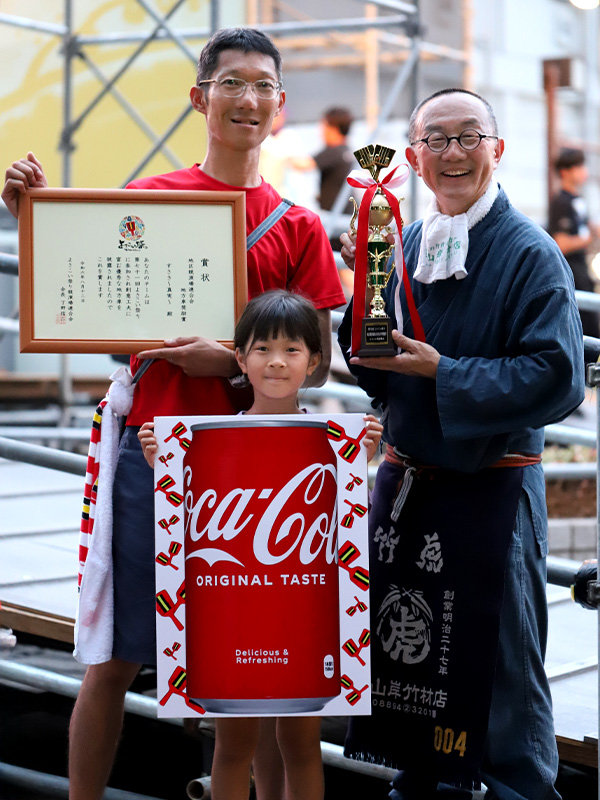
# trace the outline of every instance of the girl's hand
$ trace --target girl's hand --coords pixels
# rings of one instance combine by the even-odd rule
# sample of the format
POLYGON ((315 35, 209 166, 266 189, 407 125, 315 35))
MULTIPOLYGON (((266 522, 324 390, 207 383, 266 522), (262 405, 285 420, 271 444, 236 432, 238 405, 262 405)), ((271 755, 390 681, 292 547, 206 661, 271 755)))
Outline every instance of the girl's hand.
POLYGON ((137 435, 142 447, 143 454, 147 462, 151 468, 154 468, 155 460, 158 447, 156 436, 154 434, 154 422, 146 422, 141 427, 137 435))
POLYGON ((376 417, 370 414, 364 415, 366 433, 362 440, 362 442, 366 450, 368 462, 372 459, 376 452, 382 436, 383 428, 382 424, 378 421, 376 417))

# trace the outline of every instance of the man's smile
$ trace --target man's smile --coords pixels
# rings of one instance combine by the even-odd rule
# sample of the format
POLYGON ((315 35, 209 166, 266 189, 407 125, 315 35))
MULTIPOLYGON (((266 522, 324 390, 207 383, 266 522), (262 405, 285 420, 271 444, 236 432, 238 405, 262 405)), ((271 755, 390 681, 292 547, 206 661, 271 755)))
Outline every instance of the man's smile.
POLYGON ((249 119, 234 117, 236 118, 231 118, 231 121, 236 124, 255 126, 259 124, 259 121, 254 119, 249 119))
POLYGON ((441 173, 446 177, 452 177, 450 178, 458 177, 462 177, 469 174, 470 170, 458 169, 453 170, 445 170, 441 173))

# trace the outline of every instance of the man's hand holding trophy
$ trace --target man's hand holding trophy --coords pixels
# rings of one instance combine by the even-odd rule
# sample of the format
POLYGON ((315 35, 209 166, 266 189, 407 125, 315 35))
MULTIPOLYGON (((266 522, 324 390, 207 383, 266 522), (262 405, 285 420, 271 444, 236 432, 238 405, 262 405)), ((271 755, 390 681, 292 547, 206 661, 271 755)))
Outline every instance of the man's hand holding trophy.
POLYGON ((362 357, 395 355, 397 351, 392 336, 392 330, 401 326, 401 310, 398 296, 395 304, 396 320, 392 320, 387 314, 382 294, 394 270, 394 262, 405 287, 411 319, 416 317, 415 338, 425 341, 418 314, 413 315, 414 303, 402 252, 401 219, 398 200, 389 190, 401 186, 408 178, 408 167, 403 175, 395 176, 396 168, 380 180, 380 171, 389 166, 395 153, 393 149, 376 144, 361 148, 354 153, 360 166, 370 172, 370 178, 363 177, 355 171, 347 179, 351 186, 366 190, 359 206, 355 205, 355 210, 351 223, 351 232, 355 232, 354 223, 358 216, 354 286, 354 300, 352 334, 352 355, 362 357), (391 223, 395 220, 397 229, 396 245, 390 243, 391 223), (371 296, 369 315, 366 315, 367 295, 371 296))

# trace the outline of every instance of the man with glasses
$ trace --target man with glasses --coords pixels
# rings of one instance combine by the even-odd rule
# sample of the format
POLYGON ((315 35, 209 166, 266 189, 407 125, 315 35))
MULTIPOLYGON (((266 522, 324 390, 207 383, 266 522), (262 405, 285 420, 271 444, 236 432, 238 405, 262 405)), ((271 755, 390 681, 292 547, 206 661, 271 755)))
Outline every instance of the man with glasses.
MULTIPOLYGON (((394 299, 398 289, 403 313, 393 337, 400 350, 396 357, 356 358, 349 353, 351 310, 339 330, 340 343, 358 382, 384 410, 387 453, 377 475, 369 521, 372 541, 387 537, 397 542, 392 560, 373 546, 371 558, 373 717, 352 720, 346 754, 399 768, 390 797, 398 799, 469 798, 481 778, 490 800, 556 800, 557 755, 550 692, 543 665, 546 641, 545 558, 547 550, 547 525, 542 466, 543 426, 566 417, 583 399, 582 336, 570 271, 556 244, 541 229, 513 208, 493 176, 504 150, 492 108, 482 97, 462 89, 445 89, 418 104, 410 119, 408 161, 434 194, 425 218, 403 230, 405 262, 426 341, 417 341, 404 293, 394 275, 387 289, 388 313, 394 317, 394 299), (403 648, 388 646, 392 635, 408 646, 405 621, 409 615, 420 622, 424 644, 416 658, 406 659, 403 648)), ((354 260, 354 241, 344 233, 342 255, 350 267, 354 260)))
MULTIPOLYGON (((82 661, 90 663, 71 719, 70 756, 70 800, 99 800, 109 776, 121 732, 124 695, 143 663, 155 663, 154 508, 152 472, 145 463, 136 435, 139 426, 159 415, 230 414, 237 410, 228 379, 239 373, 233 352, 217 342, 197 337, 167 341, 164 348, 143 352, 132 358, 132 368, 137 371, 143 359, 155 359, 136 387, 120 449, 115 479, 113 545, 115 610, 112 657, 100 664, 84 655, 82 661)), ((221 29, 208 42, 200 55, 196 85, 189 90, 192 106, 206 118, 208 141, 205 159, 191 168, 133 181, 129 188, 188 190, 244 190, 246 194, 246 228, 249 236, 277 209, 282 210, 282 199, 273 188, 262 180, 258 170, 260 148, 285 100, 281 76, 281 55, 273 43, 265 34, 251 28, 221 29)), ((284 214, 247 251, 248 286, 250 298, 272 288, 286 288, 310 298, 318 310, 322 332, 323 359, 312 383, 319 386, 326 379, 330 358, 330 310, 345 302, 328 239, 318 217, 307 209, 287 203, 284 214)), ((47 186, 40 162, 31 154, 8 169, 2 198, 16 217, 19 196, 30 187, 47 186)), ((259 797, 281 797, 283 788, 268 786, 271 776, 263 768, 259 797)), ((275 768, 271 783, 279 778, 275 768)))

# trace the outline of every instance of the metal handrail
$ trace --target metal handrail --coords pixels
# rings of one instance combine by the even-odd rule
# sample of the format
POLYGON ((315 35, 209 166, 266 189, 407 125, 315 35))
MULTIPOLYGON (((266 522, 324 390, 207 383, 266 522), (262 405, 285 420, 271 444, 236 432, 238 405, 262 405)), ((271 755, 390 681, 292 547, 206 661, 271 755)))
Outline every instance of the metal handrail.
MULTIPOLYGON (((40 772, 9 764, 0 761, 0 781, 6 784, 27 789, 33 789, 42 793, 44 797, 68 797, 69 791, 69 782, 68 778, 40 772)), ((106 787, 103 793, 103 800, 159 800, 156 798, 129 791, 106 787)))
POLYGON ((0 253, 0 273, 18 276, 18 256, 6 253, 0 253))
MULTIPOLYGON (((23 442, 0 435, 0 457, 16 460, 81 476, 86 475, 87 457, 64 451, 23 442)), ((77 696, 82 681, 5 660, 0 662, 0 677, 36 686, 73 697, 77 696)), ((390 780, 394 773, 391 769, 345 758, 342 747, 326 742, 321 742, 323 763, 375 777, 390 780)), ((330 397, 348 403, 353 403, 367 411, 369 404, 368 397, 356 386, 331 382, 318 389, 305 389, 304 396, 309 400, 330 397)), ((545 430, 547 440, 567 444, 577 443, 595 447, 597 443, 597 435, 592 432, 562 424, 548 425, 545 430)), ((597 478, 598 463, 543 464, 545 478, 597 478)), ((4 428, 1 432, 31 438, 67 440, 87 440, 87 432, 79 429, 32 429, 4 428)), ((572 585, 580 566, 578 562, 549 556, 547 560, 548 582, 567 587, 572 585)), ((157 700, 127 691, 124 709, 129 712, 156 719, 157 700)), ((582 292, 576 292, 578 307, 600 311, 600 296, 582 292)), ((18 257, 0 253, 0 272, 18 275, 18 257)), ((600 354, 600 340, 584 336, 585 356, 597 359, 600 354)), ((201 797, 210 785, 210 779, 204 778, 191 782, 189 790, 196 797, 201 797)), ((31 776, 22 776, 23 780, 44 781, 52 777, 31 773, 31 776)), ((332 324, 334 331, 339 325, 343 314, 332 312, 332 324)), ((113 800, 126 800, 126 794, 114 790, 113 800)), ((374 478, 377 467, 369 468, 369 478, 374 478)), ((167 723, 182 724, 180 720, 164 718, 167 723)), ((0 765, 0 777, 5 766, 10 771, 10 765, 0 765)))
POLYGON ((28 443, 19 442, 8 438, 0 437, 0 456, 10 460, 15 460, 43 467, 48 467, 83 477, 86 473, 87 460, 85 456, 28 443))
MULTIPOLYGON (((7 660, 0 660, 0 678, 16 683, 34 687, 72 698, 77 697, 82 681, 77 678, 66 676, 47 670, 7 660)), ((396 771, 377 765, 345 758, 342 746, 322 741, 321 745, 324 764, 345 768, 354 772, 380 778, 391 779, 396 771)), ((158 700, 128 690, 125 695, 124 707, 126 712, 180 726, 184 723, 180 719, 164 717, 157 718, 158 700)))

